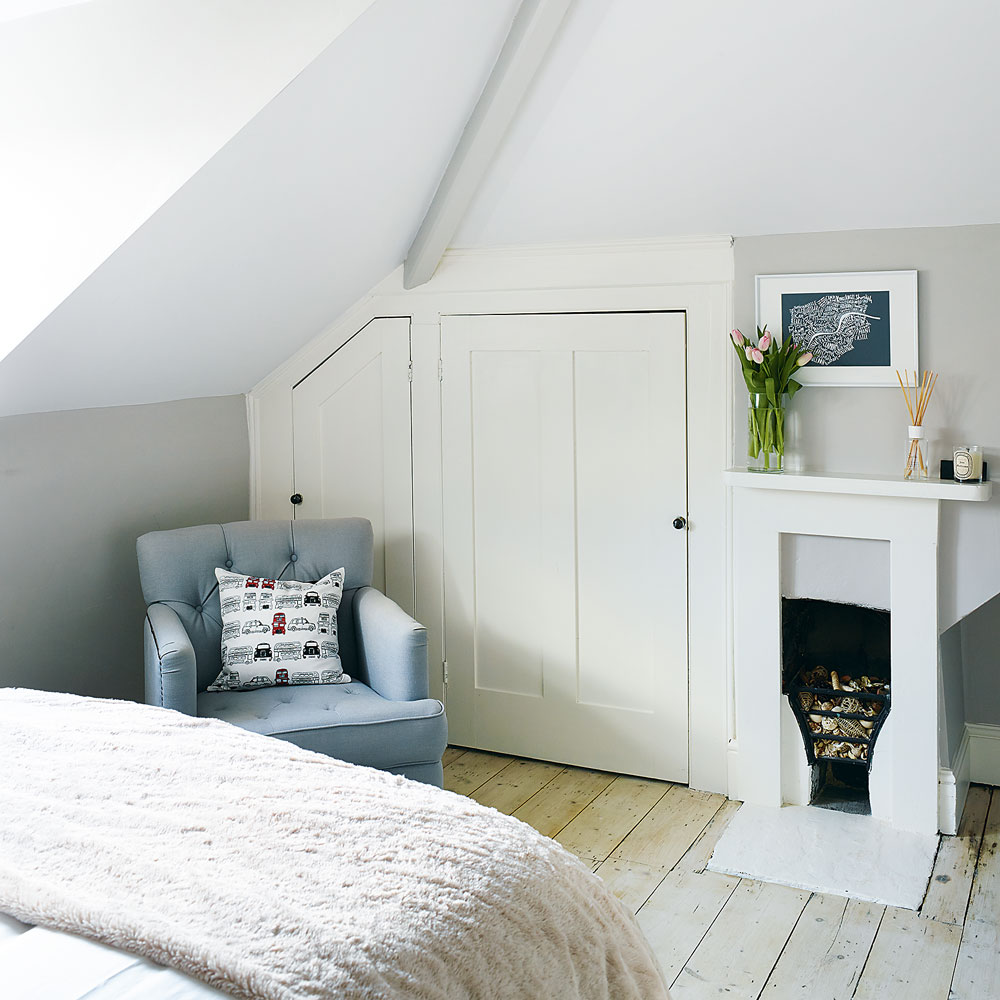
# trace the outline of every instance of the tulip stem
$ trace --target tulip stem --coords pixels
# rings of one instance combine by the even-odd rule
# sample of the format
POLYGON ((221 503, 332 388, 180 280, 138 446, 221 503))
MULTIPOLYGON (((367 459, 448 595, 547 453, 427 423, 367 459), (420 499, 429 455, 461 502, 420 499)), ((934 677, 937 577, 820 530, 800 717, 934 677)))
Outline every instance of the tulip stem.
POLYGON ((766 394, 751 394, 748 412, 748 443, 747 452, 752 466, 756 464, 765 471, 772 471, 772 457, 774 470, 781 471, 783 467, 783 459, 785 444, 785 396, 779 396, 773 404, 766 394))

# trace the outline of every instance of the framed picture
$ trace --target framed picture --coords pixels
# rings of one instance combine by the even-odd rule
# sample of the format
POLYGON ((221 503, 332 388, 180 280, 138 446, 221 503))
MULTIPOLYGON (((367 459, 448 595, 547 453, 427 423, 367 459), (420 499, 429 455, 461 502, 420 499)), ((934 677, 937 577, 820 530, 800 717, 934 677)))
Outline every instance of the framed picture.
POLYGON ((756 275, 756 321, 759 328, 765 325, 780 342, 789 336, 812 352, 814 359, 794 376, 803 384, 841 386, 897 386, 895 370, 918 370, 917 291, 917 271, 894 271, 764 275, 756 275))

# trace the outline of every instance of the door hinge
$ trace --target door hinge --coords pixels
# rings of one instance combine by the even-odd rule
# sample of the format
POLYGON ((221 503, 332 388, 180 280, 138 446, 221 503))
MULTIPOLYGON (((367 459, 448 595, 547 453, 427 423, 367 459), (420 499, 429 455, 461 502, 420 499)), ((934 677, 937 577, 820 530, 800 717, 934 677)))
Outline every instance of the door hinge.
POLYGON ((413 362, 411 359, 408 363, 408 370, 407 374, 408 380, 411 384, 413 381, 413 362))
POLYGON ((439 381, 443 381, 443 359, 439 358, 438 361, 438 377, 439 381))
POLYGON ((442 680, 445 685, 447 685, 449 681, 448 662, 443 660, 442 665, 442 680))

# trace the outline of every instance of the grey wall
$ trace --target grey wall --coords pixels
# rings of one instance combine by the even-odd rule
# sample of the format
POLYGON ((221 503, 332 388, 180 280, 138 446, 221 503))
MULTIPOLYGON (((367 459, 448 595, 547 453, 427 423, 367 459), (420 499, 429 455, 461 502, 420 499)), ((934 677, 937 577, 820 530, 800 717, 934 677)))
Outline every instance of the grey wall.
POLYGON ((143 697, 142 624, 144 611, 135 558, 135 538, 144 531, 248 517, 249 444, 243 396, 226 396, 157 404, 24 415, 0 418, 0 568, 0 686, 21 686, 135 700, 143 697))
MULTIPOLYGON (((950 765, 956 758, 964 732, 964 724, 968 716, 964 686, 963 640, 962 635, 964 623, 960 621, 941 634, 939 650, 940 674, 939 695, 943 703, 941 713, 941 724, 939 732, 939 760, 944 765, 950 765)), ((993 700, 993 714, 1000 705, 1000 698, 993 700)))
POLYGON ((962 654, 966 680, 965 702, 966 720, 973 723, 1000 724, 1000 596, 963 619, 960 625, 962 654))
MULTIPOLYGON (((740 238, 735 241, 735 320, 743 331, 755 329, 754 279, 756 274, 916 269, 918 276, 920 366, 941 373, 926 419, 932 462, 949 454, 955 442, 981 443, 1000 484, 1000 341, 995 290, 1000 272, 1000 225, 943 228, 851 231, 740 238)), ((1000 724, 1000 688, 995 651, 1000 633, 1000 591, 1000 487, 990 503, 944 503, 940 542, 942 630, 963 619, 961 647, 954 632, 943 638, 943 664, 964 663, 964 680, 949 673, 943 681, 953 727, 955 703, 963 688, 968 720, 1000 724), (970 655, 969 628, 977 632, 976 656, 970 655)), ((898 389, 810 387, 795 397, 798 451, 803 469, 901 474, 908 418, 898 389)), ((738 378, 737 445, 742 444, 745 389, 738 378)))

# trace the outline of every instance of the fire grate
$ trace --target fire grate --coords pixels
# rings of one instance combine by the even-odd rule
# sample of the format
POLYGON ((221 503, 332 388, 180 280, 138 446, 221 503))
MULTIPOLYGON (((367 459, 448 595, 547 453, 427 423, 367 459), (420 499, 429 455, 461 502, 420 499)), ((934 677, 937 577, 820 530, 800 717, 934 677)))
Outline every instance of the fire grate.
POLYGON ((855 678, 821 666, 797 670, 787 685, 787 696, 801 732, 810 766, 825 760, 864 765, 870 770, 875 741, 890 709, 890 686, 887 680, 866 675, 855 678))

